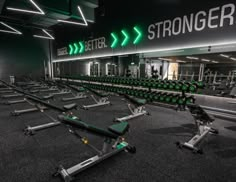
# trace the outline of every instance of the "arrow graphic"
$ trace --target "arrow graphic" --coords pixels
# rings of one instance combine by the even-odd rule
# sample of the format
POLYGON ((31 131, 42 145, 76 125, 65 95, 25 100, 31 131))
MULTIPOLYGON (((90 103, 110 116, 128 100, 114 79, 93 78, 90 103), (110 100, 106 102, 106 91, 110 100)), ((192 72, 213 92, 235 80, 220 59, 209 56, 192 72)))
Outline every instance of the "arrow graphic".
POLYGON ((125 38, 124 39, 121 45, 122 46, 123 46, 127 45, 129 38, 129 37, 126 31, 124 30, 121 31, 125 38))
POLYGON ((74 54, 78 54, 79 48, 77 44, 75 43, 74 42, 75 51, 74 49, 74 54))
POLYGON ((69 50, 69 55, 73 55, 74 51, 74 49, 72 45, 70 44, 69 43, 70 52, 69 50))
POLYGON ((111 33, 112 39, 113 37, 113 41, 111 47, 111 48, 115 48, 116 47, 118 42, 118 38, 116 34, 115 33, 111 33))
POLYGON ((142 37, 142 33, 140 29, 136 26, 133 28, 137 35, 137 36, 133 42, 133 44, 136 44, 140 42, 138 41, 140 41, 142 37))
POLYGON ((82 54, 80 53, 84 53, 85 49, 84 43, 81 41, 79 42, 80 48, 79 53, 82 54))

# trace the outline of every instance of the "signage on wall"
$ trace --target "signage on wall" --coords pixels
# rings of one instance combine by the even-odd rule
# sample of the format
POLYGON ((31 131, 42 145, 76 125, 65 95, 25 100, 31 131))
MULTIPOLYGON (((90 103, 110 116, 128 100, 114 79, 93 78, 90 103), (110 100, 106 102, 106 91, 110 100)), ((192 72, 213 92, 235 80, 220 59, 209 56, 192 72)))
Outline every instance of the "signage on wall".
POLYGON ((193 13, 189 15, 185 15, 182 17, 177 17, 172 20, 173 21, 169 20, 162 21, 152 24, 148 26, 148 39, 150 40, 168 37, 172 36, 176 36, 180 34, 184 34, 193 32, 197 32, 202 31, 207 28, 212 29, 214 29, 219 28, 225 26, 230 26, 234 25, 235 21, 235 5, 233 4, 227 4, 220 7, 220 6, 213 8, 212 8, 208 11, 200 11, 195 14, 193 13))
MULTIPOLYGON (((57 50, 58 54, 57 53, 58 56, 69 55, 71 56, 78 55, 82 54, 89 51, 95 51, 93 50, 103 49, 108 47, 106 42, 106 38, 104 37, 102 37, 91 40, 85 41, 80 41, 68 44, 68 48, 62 48, 57 50), (63 49, 63 53, 60 52, 62 51, 59 51, 63 49)), ((111 43, 110 47, 113 49, 118 47, 119 46, 124 47, 130 44, 136 45, 140 43, 141 39, 143 38, 143 34, 141 28, 137 26, 135 26, 132 31, 130 31, 126 29, 122 29, 119 34, 115 32, 112 32, 111 35, 111 43)))
POLYGON ((83 54, 84 52, 91 51, 99 49, 105 48, 107 47, 106 42, 106 38, 104 37, 99 37, 101 38, 97 38, 92 40, 85 41, 81 41, 73 43, 72 43, 68 45, 69 51, 67 54, 71 55, 70 56, 74 55, 83 54))
POLYGON ((177 15, 172 18, 164 20, 156 21, 156 23, 148 24, 144 27, 138 26, 134 26, 131 28, 124 28, 107 34, 101 37, 92 40, 84 41, 79 41, 69 44, 67 47, 57 50, 57 56, 62 57, 71 56, 68 58, 62 58, 55 61, 65 61, 81 59, 88 59, 92 58, 117 55, 128 54, 149 53, 154 52, 173 51, 173 50, 218 46, 230 44, 236 44, 235 32, 236 24, 236 14, 235 3, 227 3, 227 4, 211 6, 208 10, 195 11, 195 13, 183 13, 183 17, 177 15))

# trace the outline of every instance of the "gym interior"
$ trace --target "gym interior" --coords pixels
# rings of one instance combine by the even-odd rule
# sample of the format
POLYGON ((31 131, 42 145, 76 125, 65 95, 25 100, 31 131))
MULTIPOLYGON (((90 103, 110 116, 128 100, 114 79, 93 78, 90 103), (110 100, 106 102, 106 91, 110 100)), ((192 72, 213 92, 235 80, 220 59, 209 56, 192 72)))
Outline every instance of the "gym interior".
POLYGON ((236 40, 235 36, 236 24, 236 0, 200 0, 196 1, 182 0, 115 1, 99 0, 0 0, 0 7, 0 171, 1 181, 8 182, 58 182, 62 181, 105 182, 144 182, 172 181, 177 182, 236 182, 236 40))

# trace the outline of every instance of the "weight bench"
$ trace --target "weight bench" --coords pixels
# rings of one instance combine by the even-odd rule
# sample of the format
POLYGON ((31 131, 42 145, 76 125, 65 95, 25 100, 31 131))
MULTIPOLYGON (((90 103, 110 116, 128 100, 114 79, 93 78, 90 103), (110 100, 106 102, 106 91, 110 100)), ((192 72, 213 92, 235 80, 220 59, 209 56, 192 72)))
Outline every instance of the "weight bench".
POLYGON ((54 96, 62 95, 71 94, 72 92, 70 90, 64 89, 58 92, 52 93, 50 94, 54 96))
POLYGON ((79 88, 74 87, 70 86, 71 88, 77 92, 77 94, 73 94, 72 92, 73 97, 62 98, 61 100, 65 102, 66 101, 70 101, 82 99, 87 98, 87 97, 88 96, 84 95, 85 89, 83 87, 79 88))
POLYGON ((117 121, 121 122, 129 120, 143 115, 148 114, 148 113, 145 109, 144 105, 147 103, 146 99, 142 99, 134 97, 124 94, 122 94, 126 97, 124 98, 130 102, 130 103, 127 103, 127 105, 131 113, 130 115, 120 118, 116 118, 115 121, 117 121), (131 103, 134 106, 134 110, 131 105, 131 103))
POLYGON ((110 101, 108 101, 108 94, 103 93, 99 92, 96 91, 92 89, 87 89, 96 95, 96 96, 100 98, 98 100, 93 96, 95 95, 91 95, 92 98, 95 102, 95 104, 89 105, 83 105, 82 108, 88 110, 86 109, 102 106, 107 105, 111 105, 110 101))
POLYGON ((192 150, 197 153, 203 153, 202 149, 201 149, 197 147, 204 138, 210 133, 214 134, 218 134, 218 130, 214 129, 209 126, 215 120, 207 114, 199 105, 192 104, 188 104, 187 106, 190 112, 194 119, 198 130, 196 135, 191 139, 187 142, 182 143, 178 142, 176 143, 180 148, 185 147, 192 150))
POLYGON ((0 96, 4 99, 7 99, 11 98, 20 97, 24 95, 22 94, 17 93, 15 94, 4 95, 0 96))
POLYGON ((136 148, 131 146, 127 143, 123 137, 128 130, 130 125, 126 122, 124 122, 109 126, 107 129, 99 128, 95 126, 91 125, 80 120, 77 117, 73 116, 67 116, 61 115, 58 117, 66 126, 67 124, 70 128, 71 126, 70 132, 76 136, 82 143, 88 146, 92 149, 98 154, 86 160, 67 169, 66 169, 61 165, 58 167, 56 173, 53 175, 56 176, 60 175, 65 182, 69 182, 72 181, 74 176, 79 173, 92 166, 101 162, 106 159, 111 157, 123 151, 127 151, 131 153, 135 153, 136 152, 136 148), (88 139, 82 136, 76 131, 78 129, 82 129, 104 138, 104 142, 102 148, 103 149, 98 149, 90 143, 88 139))
MULTIPOLYGON (((39 131, 54 127, 61 125, 61 122, 55 119, 46 113, 45 113, 43 109, 39 108, 38 108, 40 111, 42 113, 48 118, 53 121, 45 124, 44 124, 31 127, 32 126, 28 126, 23 130, 25 134, 26 135, 33 135, 38 131, 39 131)), ((74 108, 76 111, 77 107, 77 104, 73 103, 73 104, 64 105, 63 108, 57 109, 57 110, 61 112, 65 115, 71 115, 71 113, 67 113, 73 110, 74 108)), ((55 106, 51 108, 55 109, 55 107, 58 107, 56 106, 55 106)), ((40 102, 41 104, 44 102, 40 102)), ((49 104, 46 105, 49 106, 49 104)), ((33 100, 36 101, 38 100, 33 100)), ((50 106, 52 106, 51 104, 50 106)))
MULTIPOLYGON (((39 106, 39 104, 36 108, 35 104, 30 102, 28 98, 31 98, 28 96, 27 95, 24 99, 24 101, 28 103, 30 105, 35 106, 32 108, 20 110, 15 110, 11 112, 11 115, 14 116, 20 116, 18 115, 29 113, 38 111, 42 110, 44 110, 48 109, 47 107, 43 106, 39 106), (40 107, 40 110, 39 109, 40 107)), ((48 96, 44 96, 40 98, 37 99, 47 100, 52 99, 53 99, 54 96, 52 95, 46 95, 48 96)), ((22 100, 18 102, 23 102, 22 100)))

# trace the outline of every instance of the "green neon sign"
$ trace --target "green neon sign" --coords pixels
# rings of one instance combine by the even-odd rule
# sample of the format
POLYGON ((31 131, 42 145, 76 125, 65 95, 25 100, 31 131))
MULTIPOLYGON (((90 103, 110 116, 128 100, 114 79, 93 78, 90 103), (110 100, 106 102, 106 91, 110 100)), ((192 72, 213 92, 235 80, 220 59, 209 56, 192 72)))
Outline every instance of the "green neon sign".
POLYGON ((78 43, 74 43, 74 48, 75 46, 74 53, 74 54, 78 54, 79 50, 79 48, 77 44, 78 43))
POLYGON ((113 48, 117 47, 118 42, 118 38, 116 34, 115 33, 111 33, 111 35, 113 39, 113 41, 111 45, 111 48, 113 48))
POLYGON ((127 32, 128 31, 122 30, 121 32, 124 37, 123 42, 122 40, 121 46, 126 46, 127 45, 129 40, 129 36, 127 32))
POLYGON ((80 41, 79 43, 80 47, 79 53, 81 54, 84 53, 85 49, 85 47, 84 42, 80 41))
POLYGON ((133 44, 138 44, 142 38, 143 36, 141 29, 139 27, 135 26, 133 29, 135 32, 137 36, 136 37, 134 41, 133 40, 133 44))
POLYGON ((69 55, 73 55, 74 51, 74 49, 72 45, 70 44, 69 43, 70 52, 69 50, 69 55))

